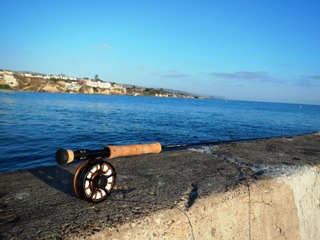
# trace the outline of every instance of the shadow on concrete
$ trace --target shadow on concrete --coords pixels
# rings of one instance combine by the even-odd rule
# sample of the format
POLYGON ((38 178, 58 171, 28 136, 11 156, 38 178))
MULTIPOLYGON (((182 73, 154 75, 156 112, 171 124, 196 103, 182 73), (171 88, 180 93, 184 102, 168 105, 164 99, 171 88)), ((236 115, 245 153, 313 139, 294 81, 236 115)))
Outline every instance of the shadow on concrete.
POLYGON ((28 171, 37 178, 51 187, 54 188, 59 191, 69 195, 69 196, 76 197, 76 196, 73 189, 73 179, 74 175, 65 169, 60 167, 45 167, 43 168, 32 169, 28 171))

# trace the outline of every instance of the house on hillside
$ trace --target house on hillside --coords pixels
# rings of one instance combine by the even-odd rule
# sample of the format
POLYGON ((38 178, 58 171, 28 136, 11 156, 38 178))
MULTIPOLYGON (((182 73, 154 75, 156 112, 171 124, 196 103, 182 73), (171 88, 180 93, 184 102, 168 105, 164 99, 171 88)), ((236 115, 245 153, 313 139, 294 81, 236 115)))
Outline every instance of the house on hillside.
POLYGON ((102 88, 111 88, 111 83, 107 82, 100 81, 94 80, 86 80, 86 85, 91 87, 102 88))
POLYGON ((66 86, 67 90, 74 91, 79 91, 79 90, 81 86, 77 81, 72 81, 70 82, 66 82, 66 86))
POLYGON ((11 87, 19 86, 18 85, 18 83, 16 79, 13 74, 15 74, 11 71, 1 70, 0 74, 2 75, 1 77, 5 83, 11 87))

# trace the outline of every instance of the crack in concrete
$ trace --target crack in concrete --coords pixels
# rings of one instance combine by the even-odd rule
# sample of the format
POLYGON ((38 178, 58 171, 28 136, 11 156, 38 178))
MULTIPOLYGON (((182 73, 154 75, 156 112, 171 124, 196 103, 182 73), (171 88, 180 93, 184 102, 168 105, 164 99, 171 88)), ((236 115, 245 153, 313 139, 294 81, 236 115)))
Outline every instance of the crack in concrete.
POLYGON ((251 240, 251 195, 250 188, 249 184, 247 184, 248 194, 248 223, 249 227, 248 225, 249 229, 249 240, 251 240))

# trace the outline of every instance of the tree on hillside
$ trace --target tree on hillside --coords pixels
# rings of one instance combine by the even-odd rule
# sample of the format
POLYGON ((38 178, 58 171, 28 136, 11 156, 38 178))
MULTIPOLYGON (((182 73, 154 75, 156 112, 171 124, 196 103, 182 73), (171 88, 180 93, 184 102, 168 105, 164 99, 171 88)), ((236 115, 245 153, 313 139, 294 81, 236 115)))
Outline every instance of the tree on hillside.
POLYGON ((100 80, 98 75, 96 74, 94 78, 94 80, 98 80, 96 81, 100 80))

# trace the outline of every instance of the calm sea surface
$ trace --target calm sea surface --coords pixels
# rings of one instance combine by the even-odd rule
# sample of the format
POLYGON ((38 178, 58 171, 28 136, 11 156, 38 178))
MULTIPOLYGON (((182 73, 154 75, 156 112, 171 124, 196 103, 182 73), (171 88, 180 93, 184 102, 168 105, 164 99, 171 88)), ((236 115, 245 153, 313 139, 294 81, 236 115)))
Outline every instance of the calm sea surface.
POLYGON ((305 105, 270 103, 237 101, 220 101, 189 99, 95 95, 67 94, 18 92, 0 92, 0 171, 8 171, 55 165, 55 151, 60 148, 77 149, 101 149, 107 144, 122 144, 147 143, 158 141, 163 145, 182 143, 193 143, 223 140, 229 140, 303 134, 320 130, 320 105, 305 105))

